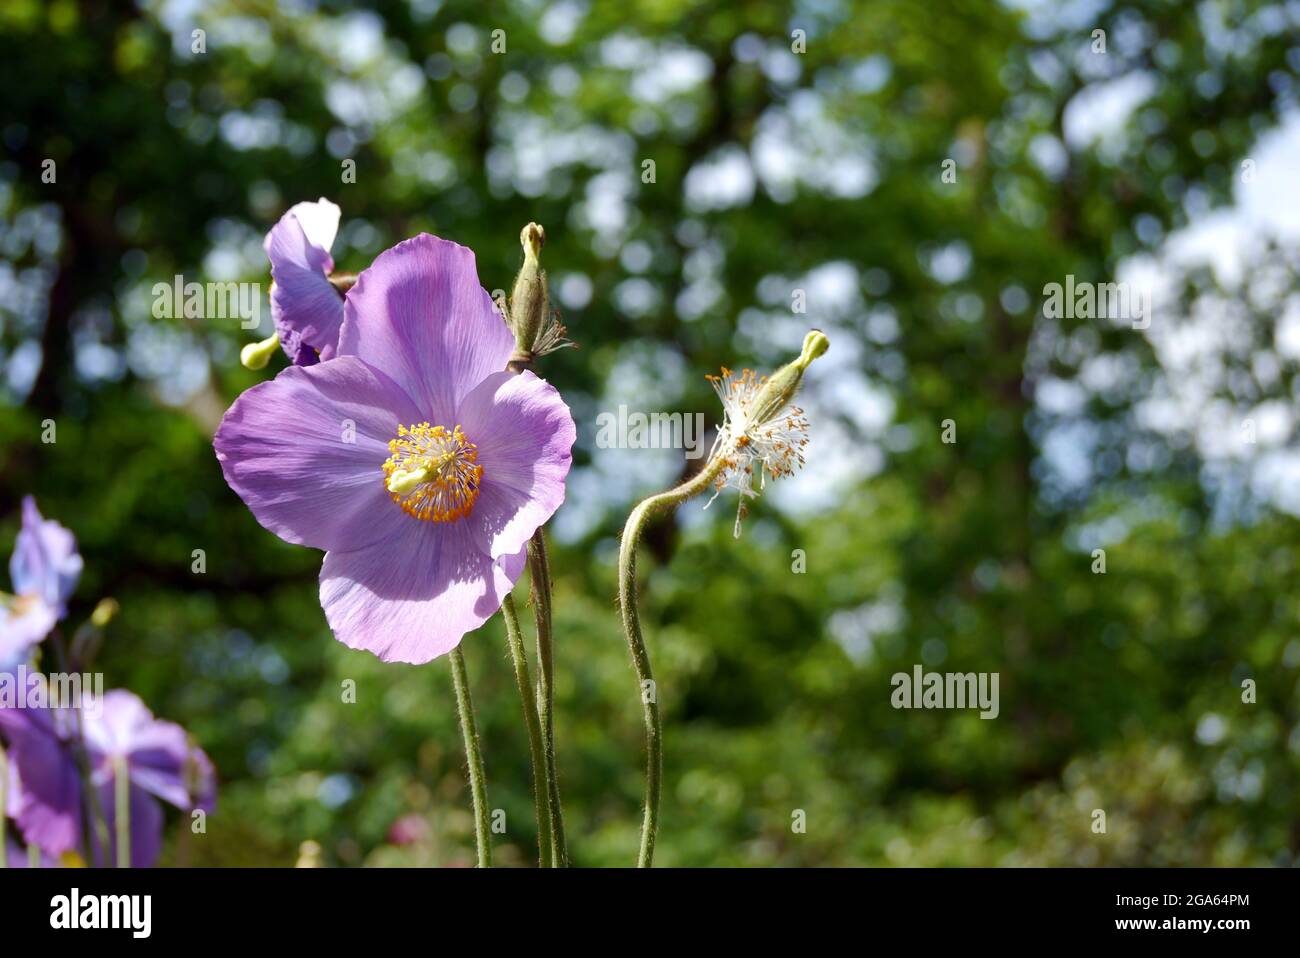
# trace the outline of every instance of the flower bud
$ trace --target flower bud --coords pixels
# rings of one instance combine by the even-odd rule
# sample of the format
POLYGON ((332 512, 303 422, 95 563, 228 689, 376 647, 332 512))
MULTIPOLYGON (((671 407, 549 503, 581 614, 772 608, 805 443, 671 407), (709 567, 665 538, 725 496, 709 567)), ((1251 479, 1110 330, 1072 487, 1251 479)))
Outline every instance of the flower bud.
POLYGON ((539 255, 545 240, 544 228, 535 223, 529 223, 521 232, 521 243, 524 253, 524 263, 515 281, 510 299, 510 325, 516 339, 516 350, 520 353, 532 353, 549 315, 549 299, 545 272, 540 269, 539 255))
POLYGON ((94 626, 101 629, 107 626, 120 610, 120 605, 115 599, 105 598, 98 602, 91 616, 91 621, 94 626))
POLYGON ((771 375, 762 386, 755 398, 749 416, 750 423, 763 423, 773 418, 785 409, 792 401, 801 384, 804 372, 813 360, 825 353, 829 345, 829 339, 819 330, 814 329, 806 335, 800 356, 771 375))
POLYGON ((249 369, 258 370, 266 367, 272 355, 279 349, 280 345, 278 334, 274 334, 259 342, 246 344, 241 350, 240 355, 241 364, 249 369))

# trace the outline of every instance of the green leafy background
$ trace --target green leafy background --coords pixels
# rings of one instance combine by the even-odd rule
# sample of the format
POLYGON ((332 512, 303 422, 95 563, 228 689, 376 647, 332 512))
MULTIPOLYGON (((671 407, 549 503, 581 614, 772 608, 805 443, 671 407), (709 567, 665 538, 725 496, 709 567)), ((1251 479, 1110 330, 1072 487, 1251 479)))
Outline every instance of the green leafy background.
MULTIPOLYGON (((223 481, 209 443, 221 413, 239 392, 274 373, 241 369, 237 350, 254 335, 230 320, 154 319, 151 287, 174 276, 269 283, 260 237, 292 203, 325 195, 344 209, 336 263, 359 271, 383 248, 424 229, 474 248, 485 287, 508 288, 519 265, 518 228, 542 222, 555 301, 579 348, 546 357, 542 371, 570 401, 580 432, 568 501, 554 522, 558 759, 572 854, 577 865, 631 865, 637 848, 643 763, 639 698, 614 604, 617 536, 629 507, 688 468, 679 451, 597 449, 596 416, 618 407, 720 415, 704 375, 723 365, 771 370, 817 325, 833 340, 804 391, 814 430, 807 469, 758 502, 739 541, 731 536, 732 499, 692 504, 650 531, 642 557, 643 613, 666 720, 662 865, 1293 865, 1300 847, 1298 521, 1259 479, 1261 464, 1292 449, 1297 360, 1284 341, 1283 315, 1296 308, 1297 245, 1255 231, 1237 283, 1206 266, 1174 269, 1148 334, 1105 320, 1044 318, 1040 290, 1068 275, 1100 282, 1235 202, 1243 165, 1296 110, 1300 6, 1230 0, 1010 4, 979 0, 652 2, 94 2, 10 0, 0 8, 0 533, 11 542, 23 493, 76 532, 87 563, 71 614, 74 626, 105 595, 122 603, 98 660, 110 686, 127 686, 193 733, 218 765, 222 794, 206 835, 169 838, 165 865, 463 865, 473 862, 473 833, 447 663, 387 665, 332 640, 315 596, 320 553, 284 544, 259 526, 223 481), (925 668, 1000 673, 1001 715, 892 709, 890 675, 925 668), (1207 315, 1223 341, 1200 345, 1201 403, 1164 428, 1143 412, 1186 380, 1158 344, 1207 315), (1096 86, 1142 83, 1145 96, 1100 139, 1074 143, 1065 131, 1096 86), (1264 410, 1284 425, 1243 447, 1237 426, 1264 410), (396 842, 392 824, 409 815, 416 839, 396 842), (807 315, 791 313, 792 290, 806 290, 807 315), (1093 809, 1107 811, 1107 834, 1092 832, 1093 809), (1107 53, 1092 53, 1092 30, 1106 30, 1107 53), (1106 574, 1093 574, 1093 548, 1106 549, 1106 574)), ((486 751, 490 805, 507 813, 497 861, 524 865, 536 859, 526 740, 499 618, 464 640, 486 751)))

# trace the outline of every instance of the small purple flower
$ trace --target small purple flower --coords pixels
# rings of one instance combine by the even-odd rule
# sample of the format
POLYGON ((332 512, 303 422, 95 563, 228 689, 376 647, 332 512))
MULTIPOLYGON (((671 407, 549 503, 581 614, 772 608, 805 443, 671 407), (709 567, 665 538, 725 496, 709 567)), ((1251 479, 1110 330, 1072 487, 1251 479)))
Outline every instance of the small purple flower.
MULTIPOLYGON (((93 786, 109 826, 110 842, 115 841, 116 799, 114 769, 124 762, 130 782, 131 863, 135 867, 151 867, 161 850, 163 817, 157 798, 186 810, 212 808, 215 800, 215 776, 211 762, 201 749, 191 745, 184 730, 176 724, 154 718, 142 701, 130 691, 112 690, 99 701, 84 700, 79 715, 93 786)), ((83 790, 75 752, 77 714, 71 709, 0 709, 0 729, 8 743, 7 752, 18 774, 18 801, 11 811, 26 842, 56 856, 79 848, 83 832, 83 790)), ((111 848, 109 862, 117 859, 111 848)))
POLYGON ((0 669, 24 657, 30 647, 40 642, 67 613, 66 603, 76 586, 83 564, 72 533, 56 521, 43 519, 32 496, 26 496, 22 506, 22 526, 9 564, 14 595, 0 594, 0 669))
POLYGON ((552 386, 529 372, 516 376, 504 371, 515 344, 478 278, 472 251, 424 233, 381 254, 348 293, 337 355, 327 363, 285 368, 275 379, 247 390, 229 409, 213 442, 226 479, 262 525, 288 542, 326 550, 320 581, 320 600, 335 637, 350 647, 369 650, 385 661, 422 663, 449 651, 494 613, 523 570, 528 539, 561 505, 576 431, 569 409, 552 386))
POLYGON ((263 244, 270 260, 273 285, 271 296, 272 318, 283 349, 295 365, 310 365, 331 357, 336 349, 344 312, 342 295, 330 282, 328 277, 334 265, 330 252, 339 227, 340 208, 322 197, 318 202, 299 202, 285 214, 266 236, 263 244))

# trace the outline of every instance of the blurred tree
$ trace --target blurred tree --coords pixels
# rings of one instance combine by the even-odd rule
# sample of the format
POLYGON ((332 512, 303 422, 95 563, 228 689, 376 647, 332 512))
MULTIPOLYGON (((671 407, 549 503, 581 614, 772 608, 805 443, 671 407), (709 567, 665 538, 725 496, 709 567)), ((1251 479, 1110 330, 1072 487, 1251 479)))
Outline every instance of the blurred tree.
MULTIPOLYGON (((726 522, 691 506, 654 536, 645 614, 668 721, 663 864, 1291 863, 1297 852, 1296 521, 1252 483, 1258 456, 1215 457, 1194 416, 1172 429, 1152 424, 1152 401, 1187 402, 1169 343, 1201 312, 1234 320, 1211 382, 1227 430, 1269 401, 1292 408, 1297 372, 1277 319, 1297 293, 1295 245, 1262 246, 1235 288, 1215 272, 1166 270, 1152 326, 1043 316, 1046 283, 1109 281, 1233 199, 1244 161, 1296 103, 1298 5, 1262 2, 1003 4, 990 0, 601 4, 464 2, 117 4, 12 0, 0 10, 4 161, 0 165, 1 503, 31 491, 81 538, 88 563, 80 605, 111 592, 125 608, 103 656, 111 684, 130 685, 197 733, 228 784, 209 838, 188 848, 189 861, 289 864, 309 838, 336 864, 469 861, 470 834, 445 667, 387 667, 331 641, 315 599, 316 556, 266 534, 222 482, 208 439, 229 399, 265 376, 238 367, 238 346, 257 335, 233 321, 153 317, 153 285, 173 278, 268 282, 260 237, 292 202, 327 195, 345 210, 335 261, 356 270, 393 242, 426 229, 473 247, 488 288, 506 288, 518 263, 517 227, 532 219, 546 224, 552 285, 578 349, 550 356, 544 371, 568 396, 579 422, 578 466, 557 528, 558 749, 575 855, 580 864, 627 863, 635 850, 640 766, 637 705, 612 607, 614 538, 630 503, 689 465, 673 455, 596 449, 595 413, 618 406, 718 413, 703 375, 724 364, 772 368, 817 324, 833 342, 806 391, 815 439, 808 470, 758 507, 739 543, 726 522), (889 677, 920 662, 931 669, 1001 673, 1002 715, 892 710, 889 677), (411 813, 431 828, 398 842, 389 827, 411 813), (1110 808, 1109 838, 1088 830, 1092 808, 1110 808), (1259 682, 1258 702, 1240 702, 1245 678, 1259 682), (58 424, 58 443, 40 442, 44 419, 58 424), (806 552, 808 573, 791 573, 794 548, 806 552), (207 573, 191 573, 192 550, 205 550, 207 573), (793 810, 807 812, 807 833, 791 832, 793 810)), ((525 743, 498 626, 466 641, 488 744, 490 799, 507 810, 509 855, 525 861, 532 842, 525 743)))

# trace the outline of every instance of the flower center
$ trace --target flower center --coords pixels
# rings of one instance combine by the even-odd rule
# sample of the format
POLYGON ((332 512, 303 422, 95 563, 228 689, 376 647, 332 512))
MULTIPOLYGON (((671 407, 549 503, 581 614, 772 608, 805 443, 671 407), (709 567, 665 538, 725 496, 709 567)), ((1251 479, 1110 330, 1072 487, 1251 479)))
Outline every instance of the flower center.
POLYGON ((25 615, 41 603, 42 599, 41 594, 33 592, 18 594, 11 594, 0 592, 0 606, 7 609, 16 617, 25 615))
POLYGON ((408 427, 399 425, 396 438, 389 441, 390 458, 384 462, 385 484, 393 500, 408 514, 425 521, 451 522, 469 514, 479 493, 483 467, 477 464, 477 447, 467 439, 459 424, 451 430, 425 422, 408 427))

